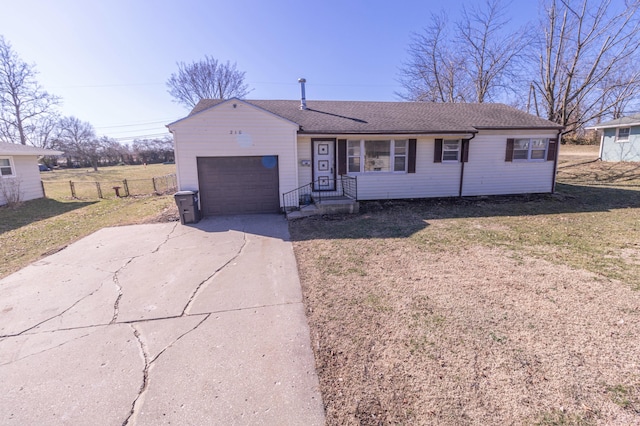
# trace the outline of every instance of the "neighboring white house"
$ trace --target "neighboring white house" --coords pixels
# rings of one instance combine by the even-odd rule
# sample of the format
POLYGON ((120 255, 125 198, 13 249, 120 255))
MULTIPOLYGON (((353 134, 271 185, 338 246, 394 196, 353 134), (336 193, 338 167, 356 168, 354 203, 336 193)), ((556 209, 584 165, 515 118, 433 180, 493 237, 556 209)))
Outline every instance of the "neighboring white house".
POLYGON ((635 114, 588 127, 585 129, 602 130, 602 136, 601 136, 599 156, 602 161, 640 161, 640 114, 635 114))
POLYGON ((503 104, 454 104, 407 102, 307 101, 304 108, 299 101, 287 100, 201 100, 188 116, 167 126, 174 137, 179 190, 200 190, 200 204, 204 215, 276 211, 285 207, 284 194, 310 184, 316 193, 335 191, 347 179, 357 180, 357 200, 370 200, 536 193, 554 192, 559 134, 563 127, 503 104))
POLYGON ((3 205, 12 199, 18 199, 24 201, 43 197, 44 195, 41 182, 38 161, 38 157, 46 155, 52 156, 62 154, 62 152, 17 144, 0 142, 0 205, 3 205))

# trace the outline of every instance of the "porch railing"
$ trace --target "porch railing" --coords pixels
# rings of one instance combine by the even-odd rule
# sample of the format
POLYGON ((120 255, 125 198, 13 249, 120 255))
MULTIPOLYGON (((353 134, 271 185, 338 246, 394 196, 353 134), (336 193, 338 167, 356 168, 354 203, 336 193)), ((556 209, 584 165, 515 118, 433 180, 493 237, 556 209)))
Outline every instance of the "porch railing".
POLYGON ((332 199, 347 198, 357 201, 357 178, 345 175, 333 179, 333 186, 330 185, 331 181, 327 182, 326 179, 315 181, 283 194, 283 210, 286 212, 297 210, 301 210, 314 204, 322 202, 322 200, 332 199), (316 188, 333 187, 333 189, 327 190, 320 190, 316 188))

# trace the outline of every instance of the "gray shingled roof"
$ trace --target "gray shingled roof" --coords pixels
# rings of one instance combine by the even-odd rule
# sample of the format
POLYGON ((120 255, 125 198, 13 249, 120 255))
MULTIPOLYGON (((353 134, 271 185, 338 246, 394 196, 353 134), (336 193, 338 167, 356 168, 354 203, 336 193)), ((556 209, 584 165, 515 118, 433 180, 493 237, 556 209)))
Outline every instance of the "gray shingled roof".
POLYGON ((605 122, 588 127, 586 129, 593 129, 612 128, 625 126, 640 125, 640 113, 605 122))
MULTIPOLYGON (((300 110, 300 100, 243 100, 243 101, 300 125, 300 133, 341 134, 445 133, 468 133, 483 129, 558 129, 563 128, 556 124, 503 104, 493 104, 405 102, 328 101, 307 101, 308 110, 300 110)), ((191 116, 226 101, 220 100, 202 99, 191 112, 191 116)))
POLYGON ((35 147, 26 145, 16 144, 12 143, 0 142, 0 155, 13 155, 11 156, 20 155, 47 155, 51 156, 56 155, 62 155, 64 152, 35 147))

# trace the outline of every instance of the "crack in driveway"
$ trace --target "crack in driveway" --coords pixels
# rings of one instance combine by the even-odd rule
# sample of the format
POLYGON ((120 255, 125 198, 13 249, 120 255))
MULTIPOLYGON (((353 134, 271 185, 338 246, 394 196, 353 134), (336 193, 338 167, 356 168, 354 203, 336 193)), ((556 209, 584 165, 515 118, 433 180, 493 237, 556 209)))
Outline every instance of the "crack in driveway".
POLYGON ((37 352, 32 353, 16 359, 0 364, 2 366, 9 365, 27 358, 44 353, 48 351, 56 349, 61 347, 67 344, 86 337, 93 333, 93 331, 91 332, 71 339, 59 344, 37 352))
MULTIPOLYGON (((114 272, 113 277, 113 281, 116 287, 118 295, 114 303, 113 314, 110 324, 116 323, 118 318, 119 312, 119 303, 123 296, 122 286, 120 285, 118 275, 126 268, 136 259, 145 255, 138 255, 130 258, 124 265, 114 272)), ((151 254, 155 254, 170 240, 172 235, 175 231, 177 227, 177 223, 175 223, 171 229, 167 234, 165 239, 161 242, 160 242, 156 248, 150 251, 151 254)))
POLYGON ((61 316, 73 308, 81 302, 94 294, 102 288, 104 280, 98 287, 88 294, 82 297, 76 301, 71 305, 59 313, 39 322, 32 326, 17 333, 5 335, 0 336, 0 338, 10 337, 14 337, 22 335, 36 328, 41 325, 61 316))
POLYGON ((132 328, 144 362, 143 375, 143 379, 137 395, 132 404, 130 412, 122 424, 123 426, 127 426, 132 419, 137 415, 140 407, 144 401, 144 397, 149 385, 149 374, 150 370, 153 365, 163 353, 177 343, 183 337, 195 330, 209 318, 212 314, 206 314, 202 320, 198 322, 195 326, 180 335, 160 351, 156 356, 151 359, 150 358, 149 352, 146 344, 142 337, 142 333, 132 324, 128 324, 132 328))
POLYGON ((185 306, 182 311, 181 316, 188 315, 191 308, 197 297, 203 289, 207 287, 207 283, 215 277, 215 276, 232 262, 240 256, 247 245, 247 236, 243 229, 243 242, 241 246, 235 254, 230 259, 217 269, 210 275, 198 284, 194 290, 191 294, 185 306))
POLYGON ((152 254, 157 253, 161 248, 164 245, 170 240, 172 235, 175 231, 177 227, 178 223, 177 221, 176 223, 174 223, 172 228, 171 230, 167 235, 164 241, 161 242, 155 249, 151 251, 152 254))

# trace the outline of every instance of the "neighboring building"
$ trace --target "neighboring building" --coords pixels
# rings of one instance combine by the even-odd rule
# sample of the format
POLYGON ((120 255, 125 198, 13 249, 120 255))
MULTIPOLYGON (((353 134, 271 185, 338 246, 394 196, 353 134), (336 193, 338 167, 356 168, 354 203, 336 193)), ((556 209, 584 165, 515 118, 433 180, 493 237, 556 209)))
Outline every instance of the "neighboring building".
POLYGON ((63 154, 61 152, 17 144, 0 142, 0 205, 7 204, 7 198, 13 198, 17 197, 21 201, 25 201, 33 199, 44 197, 40 176, 40 171, 38 163, 38 157, 46 155, 50 156, 63 154))
POLYGON ((602 161, 640 161, 640 114, 633 115, 605 122, 585 128, 587 129, 602 130, 600 146, 599 157, 602 161))
POLYGON ((503 104, 453 104, 410 102, 309 101, 277 100, 234 100, 201 100, 188 116, 167 126, 174 137, 179 190, 199 190, 201 209, 205 215, 277 211, 289 206, 282 195, 310 183, 315 194, 332 193, 348 179, 357 181, 357 200, 370 200, 536 193, 554 192, 559 135, 563 127, 503 104))

